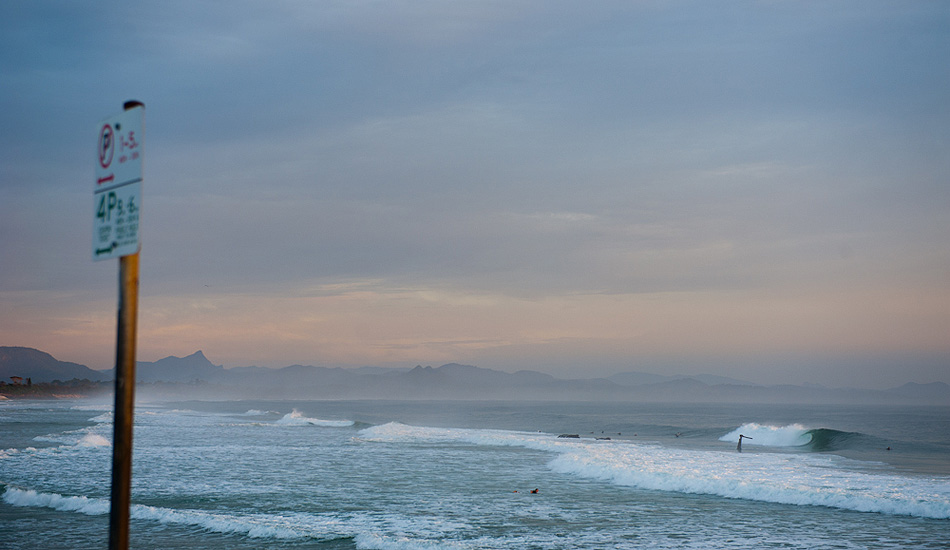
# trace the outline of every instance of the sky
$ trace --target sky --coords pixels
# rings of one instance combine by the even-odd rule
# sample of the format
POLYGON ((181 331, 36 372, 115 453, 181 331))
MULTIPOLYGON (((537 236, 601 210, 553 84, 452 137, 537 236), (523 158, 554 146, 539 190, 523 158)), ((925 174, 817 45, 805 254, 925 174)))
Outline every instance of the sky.
POLYGON ((28 346, 98 369, 114 366, 118 260, 92 261, 94 163, 99 124, 132 99, 145 103, 144 180, 142 196, 138 360, 147 361, 199 351, 225 367, 306 365, 407 367, 457 362, 510 372, 528 368, 564 378, 588 378, 629 371, 669 374, 718 374, 755 382, 884 388, 908 382, 950 381, 950 3, 939 1, 490 1, 312 1, 154 2, 14 0, 0 4, 0 345, 28 346))

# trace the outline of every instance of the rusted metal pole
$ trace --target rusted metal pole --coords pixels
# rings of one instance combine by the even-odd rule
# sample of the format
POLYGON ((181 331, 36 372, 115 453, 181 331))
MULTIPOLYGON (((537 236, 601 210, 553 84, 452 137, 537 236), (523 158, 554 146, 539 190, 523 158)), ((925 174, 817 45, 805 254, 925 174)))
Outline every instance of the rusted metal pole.
MULTIPOLYGON (((115 401, 109 543, 109 550, 127 550, 129 545, 129 525, 132 467, 132 447, 136 354, 137 318, 139 278, 139 253, 119 257, 119 289, 115 381, 115 401)), ((130 101, 125 103, 124 108, 128 110, 142 104, 130 101)))

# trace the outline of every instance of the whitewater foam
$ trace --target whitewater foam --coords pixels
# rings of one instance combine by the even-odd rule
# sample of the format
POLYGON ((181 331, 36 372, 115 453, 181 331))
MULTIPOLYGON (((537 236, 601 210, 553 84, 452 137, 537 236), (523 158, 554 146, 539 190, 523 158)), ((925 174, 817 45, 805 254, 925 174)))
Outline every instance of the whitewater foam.
MULTIPOLYGON (((706 451, 670 448, 628 441, 598 441, 586 439, 559 439, 550 434, 502 431, 413 427, 395 423, 360 430, 360 436, 367 440, 395 442, 461 442, 478 445, 518 446, 552 452, 557 455, 547 464, 553 471, 640 489, 716 495, 724 497, 785 504, 826 506, 844 509, 950 520, 950 479, 902 476, 895 474, 874 474, 841 467, 845 462, 834 456, 774 453, 736 453, 732 451, 706 451)), ((757 434, 772 445, 794 445, 808 429, 798 426, 779 428, 745 425, 741 429, 757 434)))
POLYGON ((400 537, 384 536, 373 533, 360 533, 354 539, 358 550, 438 550, 469 549, 472 545, 448 541, 430 542, 417 540, 406 537, 400 537))
POLYGON ((88 433, 78 440, 80 441, 76 445, 83 447, 111 447, 111 441, 108 439, 100 435, 92 433, 88 433))
POLYGON ((292 412, 285 415, 274 423, 278 425, 289 426, 310 426, 333 427, 350 427, 354 425, 355 421, 343 420, 328 420, 309 418, 305 416, 297 410, 295 408, 292 412))
POLYGON ((110 501, 103 499, 93 499, 82 496, 65 496, 53 493, 42 493, 32 490, 21 489, 8 486, 3 495, 4 502, 14 506, 29 507, 44 507, 62 511, 78 512, 88 515, 100 515, 110 513, 110 501))
POLYGON ((104 403, 98 404, 78 404, 68 408, 72 410, 83 411, 111 411, 112 407, 108 404, 104 403))
MULTIPOLYGON (((301 538, 303 535, 293 529, 281 526, 277 517, 250 516, 242 517, 189 510, 179 510, 143 505, 131 505, 130 510, 130 517, 134 519, 157 521, 163 523, 191 525, 201 527, 215 532, 244 534, 252 538, 267 538, 284 539, 301 538)), ((44 507, 62 511, 78 512, 88 515, 100 515, 109 514, 111 502, 107 499, 90 498, 83 496, 66 496, 7 486, 3 496, 3 501, 13 506, 30 507, 44 507)))
MULTIPOLYGON (((297 513, 273 514, 249 514, 245 515, 209 512, 198 510, 179 510, 156 506, 132 505, 129 513, 132 519, 155 521, 161 523, 193 526, 219 533, 238 534, 257 539, 293 540, 298 539, 332 540, 351 537, 357 539, 357 548, 397 548, 402 549, 455 548, 444 543, 430 544, 425 541, 424 537, 437 538, 460 529, 471 528, 468 525, 439 518, 393 516, 368 513, 342 514, 319 514, 297 513), (410 533, 424 539, 404 537, 383 537, 376 534, 381 529, 403 533, 410 533)), ((110 513, 110 501, 106 499, 63 495, 7 486, 1 499, 9 505, 24 507, 42 507, 91 515, 104 515, 110 513)))
MULTIPOLYGON (((437 443, 459 442, 480 445, 525 447, 537 450, 555 451, 581 444, 575 439, 552 439, 549 434, 502 430, 418 427, 406 425, 398 422, 390 422, 385 424, 364 429, 359 432, 362 439, 369 441, 383 441, 396 442, 408 440, 418 440, 437 443)), ((608 441, 599 441, 596 443, 611 443, 608 441)))
POLYGON ((94 417, 90 418, 90 422, 105 423, 113 423, 113 411, 108 411, 94 417))
POLYGON ((275 411, 266 411, 255 409, 250 409, 245 412, 237 416, 263 416, 271 414, 279 414, 275 411))
POLYGON ((59 446, 74 447, 82 447, 86 448, 111 446, 111 440, 97 433, 103 429, 101 424, 95 426, 66 431, 58 433, 37 436, 33 437, 34 441, 59 444, 59 446))

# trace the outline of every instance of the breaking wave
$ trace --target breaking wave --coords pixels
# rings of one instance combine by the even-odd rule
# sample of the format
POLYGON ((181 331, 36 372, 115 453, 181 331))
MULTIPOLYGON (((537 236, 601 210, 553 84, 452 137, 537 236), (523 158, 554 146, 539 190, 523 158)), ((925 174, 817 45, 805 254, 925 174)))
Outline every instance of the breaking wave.
POLYGON ((78 512, 89 515, 99 515, 108 514, 110 510, 110 501, 106 499, 98 499, 81 496, 65 496, 53 493, 43 493, 31 490, 26 490, 8 486, 3 495, 3 501, 14 506, 23 506, 44 507, 62 511, 78 512))
POLYGON ((743 445, 753 445, 773 447, 799 447, 813 451, 827 451, 838 450, 854 446, 869 438, 862 434, 854 432, 847 432, 824 428, 810 429, 798 424, 779 426, 764 425, 756 423, 748 423, 719 438, 720 441, 737 443, 740 434, 745 436, 743 445))
POLYGON ((91 428, 83 428, 81 429, 68 431, 56 434, 52 434, 39 436, 35 436, 33 440, 38 442, 59 444, 60 447, 83 447, 87 448, 96 447, 111 447, 111 440, 103 436, 93 432, 91 428))
POLYGON ((236 416, 263 416, 271 414, 280 414, 275 411, 266 411, 255 409, 251 409, 236 416))
MULTIPOLYGON (((523 447, 552 452, 556 456, 547 464, 554 471, 618 485, 651 490, 714 495, 731 498, 796 505, 825 506, 850 510, 950 520, 950 482, 948 478, 875 473, 847 468, 837 456, 794 453, 748 453, 672 448, 629 441, 599 441, 587 439, 558 439, 554 435, 496 430, 456 429, 411 427, 396 422, 361 430, 360 435, 367 440, 397 443, 405 442, 452 443, 523 447)), ((742 434, 752 433, 776 446, 793 446, 809 444, 814 440, 814 431, 798 426, 776 427, 745 425, 742 434)))
MULTIPOLYGON (((134 519, 158 521, 162 523, 198 526, 218 533, 234 533, 246 535, 252 538, 270 538, 285 539, 300 538, 304 535, 292 529, 279 525, 279 518, 262 516, 252 516, 244 517, 190 510, 177 510, 159 507, 140 505, 131 505, 130 510, 130 517, 134 519)), ((91 515, 103 515, 110 513, 110 503, 109 499, 91 498, 83 496, 65 496, 53 493, 46 493, 7 486, 2 498, 7 504, 25 507, 45 507, 60 511, 76 512, 91 515)))
MULTIPOLYGON (((131 505, 129 516, 133 519, 197 527, 218 533, 243 535, 255 539, 299 540, 304 539, 327 541, 346 539, 353 540, 360 549, 397 549, 416 550, 454 547, 451 543, 430 543, 428 539, 438 539, 448 533, 470 528, 467 524, 438 517, 422 517, 404 518, 357 513, 310 514, 306 513, 280 514, 236 514, 140 505, 131 505), (380 536, 380 529, 419 534, 420 538, 380 536)), ((7 486, 1 500, 12 506, 27 507, 40 507, 95 516, 110 514, 110 503, 109 499, 65 495, 7 486)))
POLYGON ((350 427, 354 425, 355 421, 343 420, 328 420, 309 418, 305 416, 297 410, 295 408, 292 412, 285 415, 280 419, 275 424, 289 426, 310 426, 333 427, 350 427))
POLYGON ((737 443, 740 434, 747 438, 746 445, 753 445, 779 447, 796 447, 808 444, 812 438, 809 430, 802 425, 796 424, 780 427, 748 423, 719 438, 720 441, 737 443))

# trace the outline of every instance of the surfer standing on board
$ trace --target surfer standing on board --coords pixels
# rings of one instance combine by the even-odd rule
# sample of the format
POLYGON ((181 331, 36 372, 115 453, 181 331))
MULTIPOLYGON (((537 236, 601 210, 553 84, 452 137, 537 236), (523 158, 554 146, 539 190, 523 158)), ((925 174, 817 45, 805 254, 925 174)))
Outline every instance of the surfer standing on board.
POLYGON ((750 437, 740 434, 739 437, 737 447, 737 452, 742 452, 742 445, 741 443, 743 438, 750 439, 754 439, 750 437))

